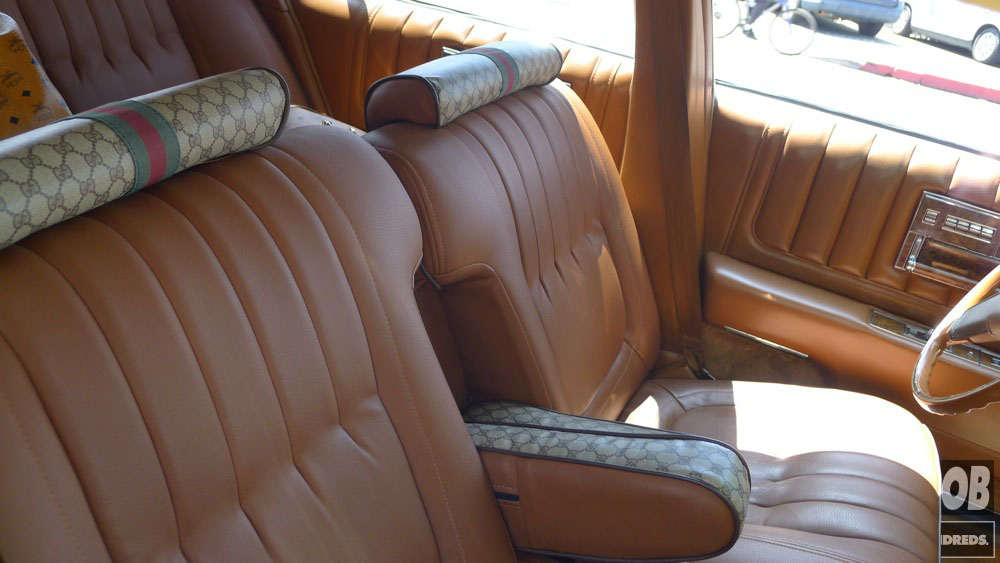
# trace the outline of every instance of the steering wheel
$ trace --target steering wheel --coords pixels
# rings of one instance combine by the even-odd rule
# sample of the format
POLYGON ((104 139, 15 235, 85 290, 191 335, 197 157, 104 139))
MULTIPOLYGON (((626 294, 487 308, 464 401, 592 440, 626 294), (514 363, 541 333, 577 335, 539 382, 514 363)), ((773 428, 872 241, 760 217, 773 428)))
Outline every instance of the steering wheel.
POLYGON ((1000 266, 997 266, 965 295, 934 329, 920 353, 913 372, 912 383, 912 392, 919 404, 927 411, 938 414, 958 414, 981 408, 1000 400, 1000 373, 991 381, 961 393, 940 397, 933 395, 929 390, 933 367, 940 354, 951 344, 968 342, 983 343, 1000 341, 1000 295, 989 297, 1000 284, 1000 266))

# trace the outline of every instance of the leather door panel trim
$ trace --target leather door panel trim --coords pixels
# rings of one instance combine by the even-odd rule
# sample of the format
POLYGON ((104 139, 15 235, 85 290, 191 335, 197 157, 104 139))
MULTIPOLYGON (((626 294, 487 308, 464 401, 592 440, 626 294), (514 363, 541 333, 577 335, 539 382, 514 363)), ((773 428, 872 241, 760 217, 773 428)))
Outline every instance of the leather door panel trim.
POLYGON ((929 190, 995 209, 1000 185, 1000 162, 882 130, 758 96, 721 88, 713 132, 705 229, 705 247, 764 268, 931 325, 961 296, 956 289, 895 269, 893 265, 922 191, 929 190))
MULTIPOLYGON (((1000 406, 995 405, 963 415, 943 417, 924 412, 915 402, 910 391, 910 375, 919 350, 917 345, 874 328, 867 324, 873 307, 712 252, 705 256, 705 320, 713 325, 733 327, 805 353, 834 375, 833 387, 876 395, 907 408, 931 428, 943 456, 953 452, 967 457, 972 453, 1000 460, 1000 435, 993 431, 1000 423, 1000 406)), ((966 389, 982 381, 987 371, 946 355, 938 362, 935 385, 942 384, 935 392, 966 389)))

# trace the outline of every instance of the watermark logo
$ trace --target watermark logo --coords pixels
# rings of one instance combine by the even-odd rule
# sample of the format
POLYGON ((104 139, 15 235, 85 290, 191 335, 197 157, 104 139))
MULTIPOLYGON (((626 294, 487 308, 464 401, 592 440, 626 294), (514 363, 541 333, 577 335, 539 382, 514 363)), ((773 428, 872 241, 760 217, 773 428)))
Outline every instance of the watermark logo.
POLYGON ((942 519, 940 533, 941 558, 995 558, 996 523, 992 510, 994 497, 993 464, 992 460, 942 460, 941 509, 942 519))

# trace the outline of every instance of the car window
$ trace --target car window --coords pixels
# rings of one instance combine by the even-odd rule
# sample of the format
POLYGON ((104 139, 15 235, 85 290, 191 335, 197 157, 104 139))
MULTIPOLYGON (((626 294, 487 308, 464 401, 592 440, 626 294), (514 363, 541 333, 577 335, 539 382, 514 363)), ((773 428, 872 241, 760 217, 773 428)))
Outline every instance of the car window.
MULTIPOLYGON (((719 83, 772 96, 895 129, 1000 159, 1000 11, 977 4, 954 0, 713 0, 714 76, 719 83)), ((507 26, 533 31, 628 56, 634 53, 634 12, 632 0, 509 0, 501 3, 485 0, 434 0, 427 3, 507 26)))
POLYGON ((412 3, 431 5, 517 29, 536 32, 629 57, 634 54, 634 0, 505 0, 501 2, 493 0, 417 0, 412 3))

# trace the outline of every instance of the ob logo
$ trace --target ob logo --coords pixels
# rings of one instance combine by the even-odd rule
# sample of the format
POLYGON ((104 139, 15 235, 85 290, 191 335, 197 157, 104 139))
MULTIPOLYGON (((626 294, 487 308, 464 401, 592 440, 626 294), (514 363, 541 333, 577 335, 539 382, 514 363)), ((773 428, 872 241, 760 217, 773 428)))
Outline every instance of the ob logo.
POLYGON ((991 509, 993 500, 993 464, 992 460, 976 461, 956 461, 942 460, 942 471, 941 498, 943 514, 954 514, 983 511, 991 509))
POLYGON ((942 460, 941 507, 942 520, 940 534, 941 558, 991 558, 995 556, 995 515, 991 513, 994 500, 993 461, 958 461, 942 460))

